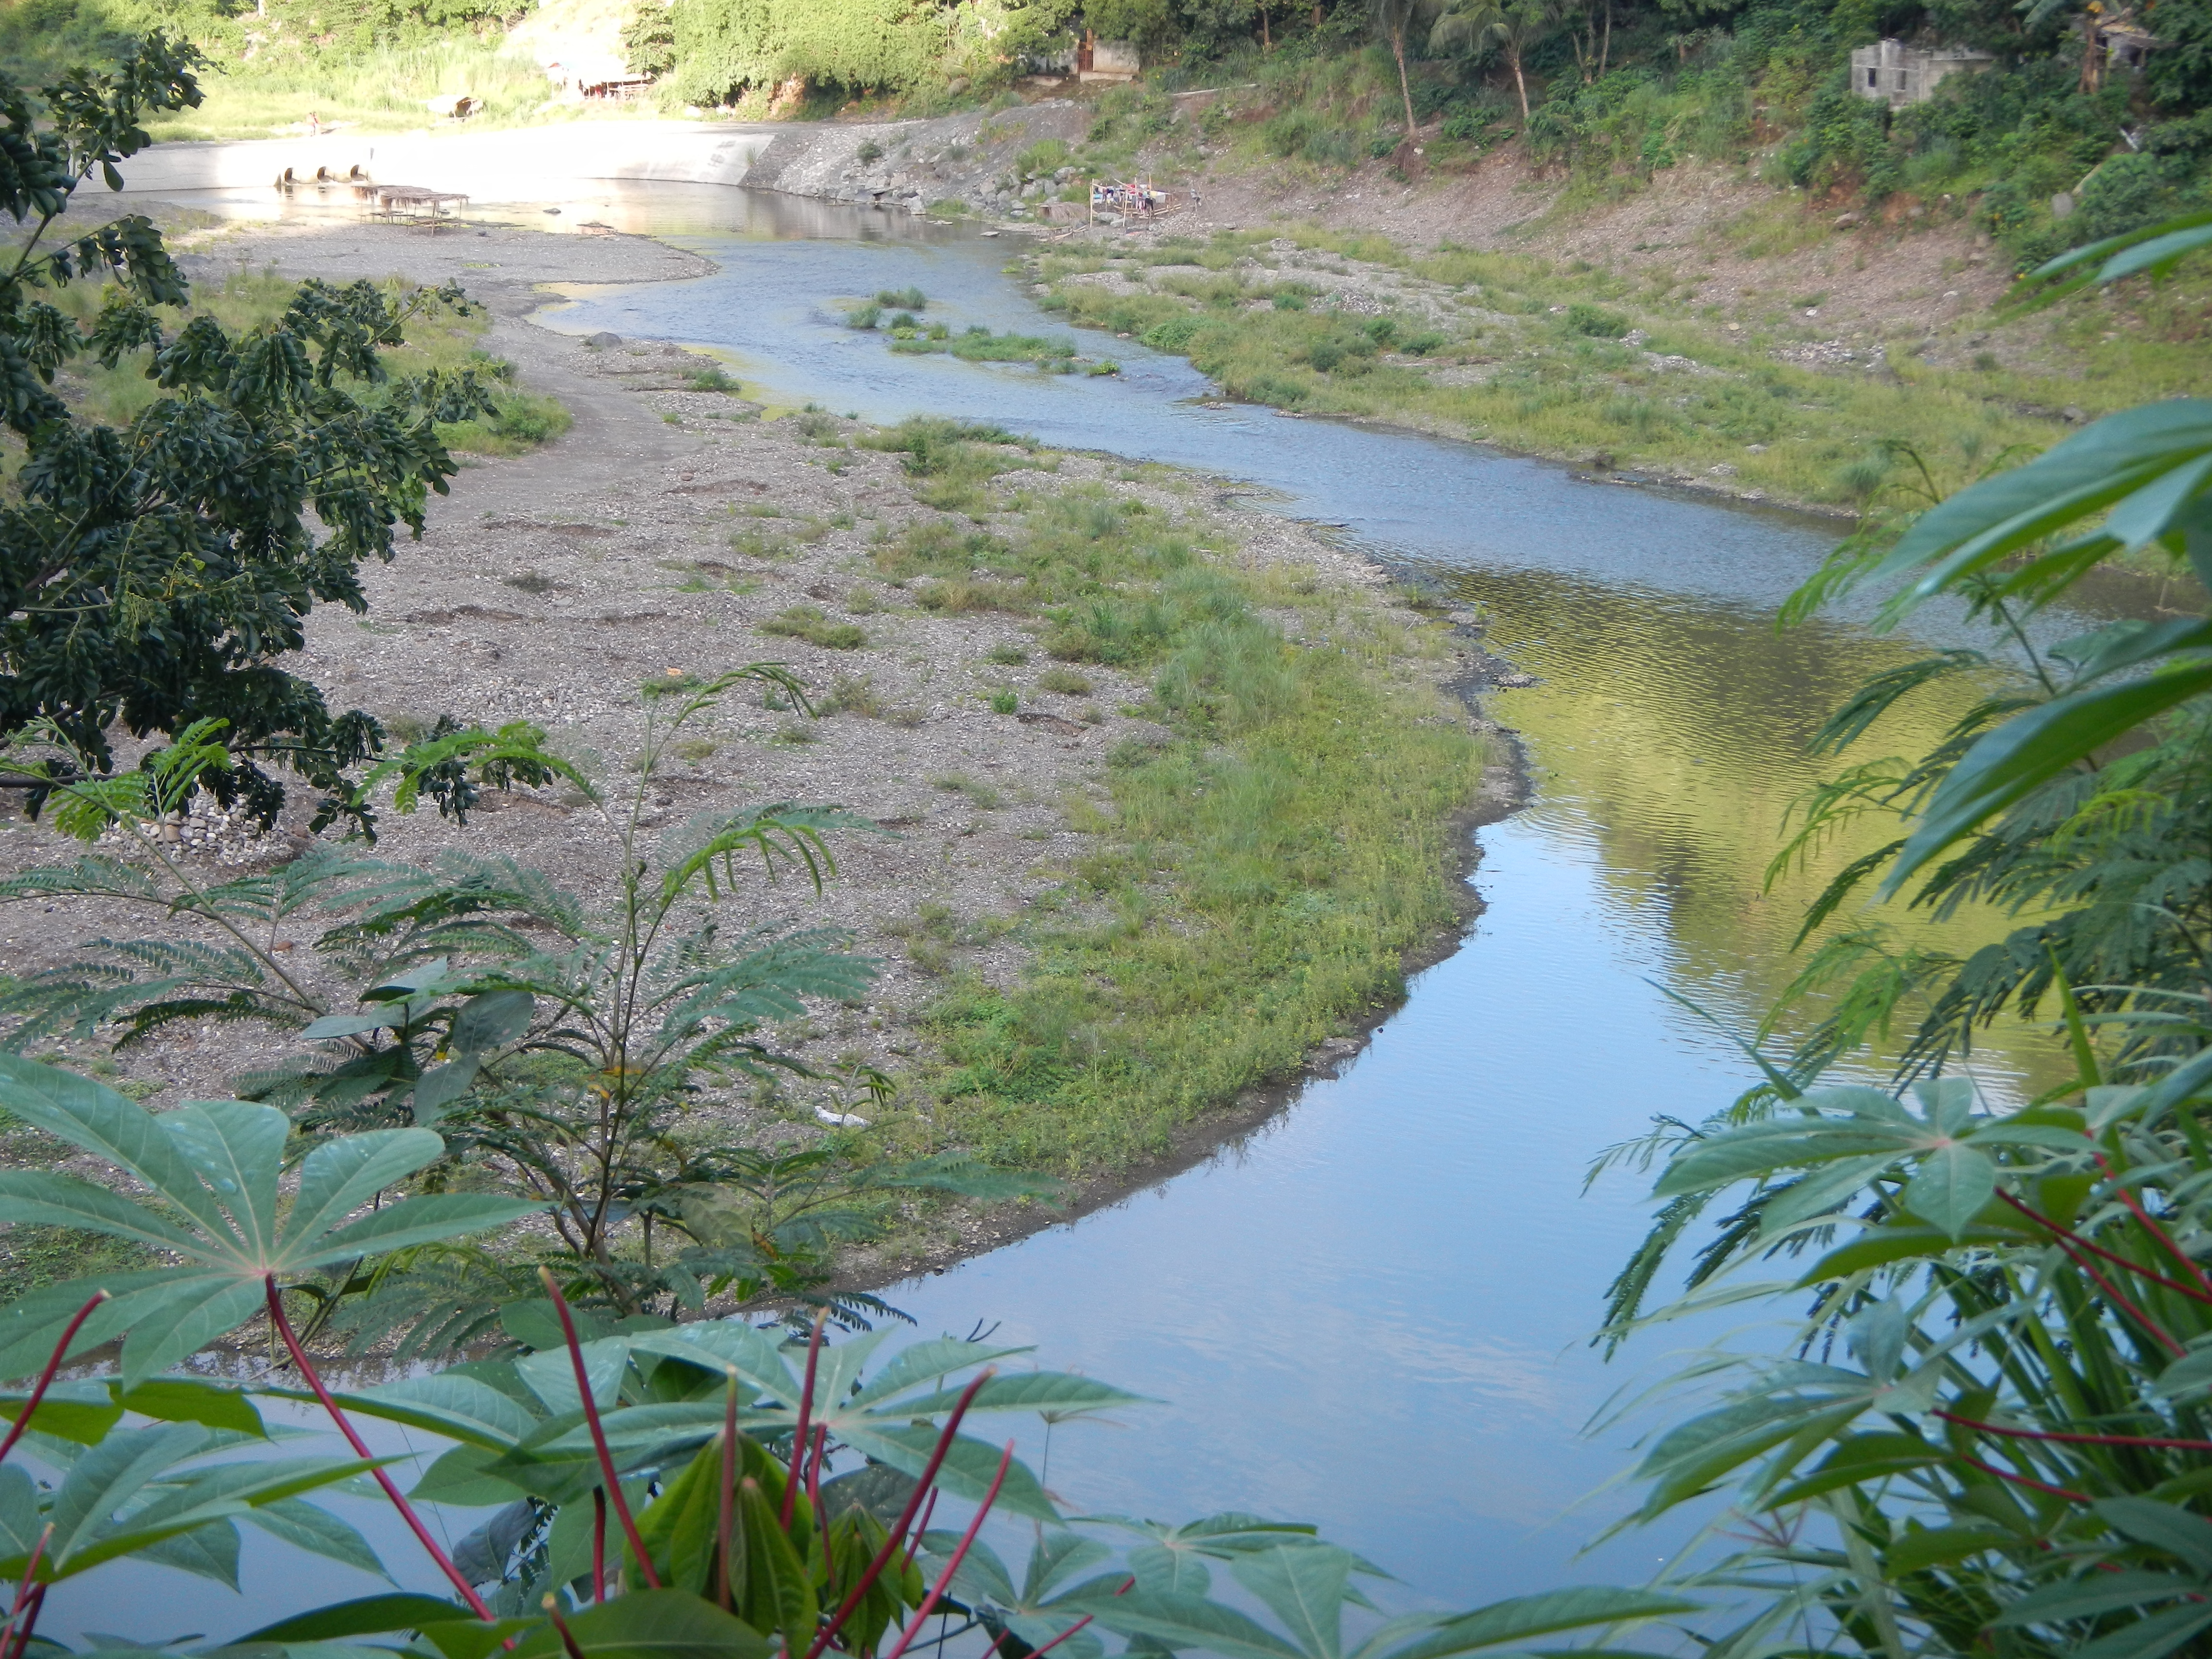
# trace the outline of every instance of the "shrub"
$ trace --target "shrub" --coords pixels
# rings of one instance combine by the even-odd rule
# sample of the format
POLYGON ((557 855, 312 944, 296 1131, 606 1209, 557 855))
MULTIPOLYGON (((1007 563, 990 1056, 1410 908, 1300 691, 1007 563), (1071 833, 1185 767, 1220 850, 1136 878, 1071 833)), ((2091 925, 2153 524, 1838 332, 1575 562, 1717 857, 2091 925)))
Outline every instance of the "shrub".
POLYGON ((1068 145, 1059 138, 1048 138, 1030 145, 1018 154, 1013 163, 1016 172, 1024 180, 1050 177, 1068 162, 1072 153, 1068 145))
POLYGON ((1629 332, 1630 322, 1623 315, 1578 301, 1570 305, 1565 314, 1565 325, 1572 333, 1592 337, 1617 338, 1629 332))
MULTIPOLYGON (((916 286, 909 285, 902 289, 881 290, 875 296, 875 303, 884 309, 908 312, 917 312, 927 308, 928 302, 926 294, 916 286)), ((911 325, 913 319, 909 317, 905 319, 908 325, 911 325)))
POLYGON ((1144 331, 1140 336, 1142 343, 1152 349, 1165 353, 1181 355, 1188 351, 1201 325, 1199 318, 1186 316, 1170 319, 1144 331))

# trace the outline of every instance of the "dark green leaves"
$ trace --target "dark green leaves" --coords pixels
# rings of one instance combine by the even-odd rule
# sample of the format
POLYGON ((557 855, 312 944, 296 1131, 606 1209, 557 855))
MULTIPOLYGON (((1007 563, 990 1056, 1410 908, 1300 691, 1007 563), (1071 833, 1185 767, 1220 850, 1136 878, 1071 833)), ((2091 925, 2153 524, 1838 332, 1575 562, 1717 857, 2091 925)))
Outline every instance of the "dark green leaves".
MULTIPOLYGON (((0 736, 46 720, 83 772, 112 769, 111 732, 161 735, 208 717, 226 722, 240 764, 211 786, 226 805, 241 801, 270 823, 283 797, 268 768, 288 767, 323 793, 323 822, 343 814, 368 827, 351 775, 382 747, 376 722, 358 711, 334 716, 314 684, 283 667, 316 604, 362 605, 359 566, 393 556, 397 526, 419 534, 426 495, 444 490, 455 466, 435 428, 493 407, 473 370, 392 383, 381 361, 412 317, 461 304, 457 290, 390 294, 371 283, 303 283, 280 319, 234 337, 203 315, 166 339, 152 307, 185 304, 187 287, 150 220, 125 215, 48 249, 43 234, 88 178, 121 188, 118 164, 146 146, 143 115, 198 105, 194 49, 158 33, 128 46, 113 73, 70 72, 39 106, 0 77, 0 211, 29 231, 0 261, 0 421, 23 446, 0 507, 0 736), (78 418, 49 387, 62 364, 88 351, 110 368, 142 353, 161 395, 121 430, 78 418), (83 328, 27 291, 101 276, 115 279, 95 320, 83 328)), ((553 775, 534 742, 501 732, 482 766, 513 782, 553 775)), ((471 787, 442 754, 412 772, 447 811, 465 813, 471 787)))
MULTIPOLYGON (((770 1659, 775 1650, 762 1633, 699 1597, 677 1589, 634 1591, 610 1602, 568 1616, 570 1633, 587 1659, 770 1659)), ((562 1637, 548 1625, 515 1648, 516 1659, 555 1659, 564 1651, 562 1637)))

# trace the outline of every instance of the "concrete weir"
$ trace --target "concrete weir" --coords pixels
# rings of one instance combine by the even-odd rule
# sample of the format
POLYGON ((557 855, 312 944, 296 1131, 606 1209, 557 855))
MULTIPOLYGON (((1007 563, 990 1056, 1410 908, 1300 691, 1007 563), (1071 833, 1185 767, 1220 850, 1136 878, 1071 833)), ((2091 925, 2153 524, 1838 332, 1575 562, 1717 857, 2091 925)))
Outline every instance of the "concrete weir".
POLYGON ((758 155, 777 135, 775 128, 675 121, 623 120, 476 132, 360 133, 344 130, 319 136, 243 142, 161 143, 132 159, 128 176, 131 191, 155 194, 270 186, 288 167, 301 184, 311 185, 319 167, 341 178, 356 166, 378 183, 412 185, 467 196, 476 202, 536 201, 565 195, 578 180, 742 185, 758 155))

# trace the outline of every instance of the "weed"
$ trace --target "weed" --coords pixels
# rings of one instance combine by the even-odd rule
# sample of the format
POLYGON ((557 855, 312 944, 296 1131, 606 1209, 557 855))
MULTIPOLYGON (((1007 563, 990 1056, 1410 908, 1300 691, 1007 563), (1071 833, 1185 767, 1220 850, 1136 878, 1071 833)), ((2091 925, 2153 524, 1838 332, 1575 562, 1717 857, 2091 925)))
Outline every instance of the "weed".
POLYGON ((786 746, 802 746, 817 742, 819 735, 811 725, 799 721, 791 721, 780 726, 771 738, 772 743, 786 746))
POLYGON ((840 675, 834 679, 830 691, 818 705, 823 714, 851 713, 871 718, 883 718, 884 709, 870 678, 840 675))
POLYGON ((1093 683, 1089 678, 1072 669, 1062 666, 1054 666, 1046 670, 1036 678, 1036 685, 1039 690, 1071 696, 1089 696, 1094 690, 1093 683))
POLYGON ((711 757, 717 752, 719 745, 714 740, 701 738, 680 739, 671 746, 671 751, 678 758, 696 765, 711 757))
POLYGON ((1028 663, 1030 654, 1022 646, 1011 642, 1002 642, 993 647, 985 655, 985 661, 1001 665, 1020 665, 1028 663))
POLYGON ((939 790, 961 794, 981 810, 993 810, 1003 805, 1003 797, 994 787, 963 774, 951 774, 934 777, 929 781, 939 790))
POLYGON ((796 605, 757 624, 763 633, 797 638, 820 647, 838 650, 860 649, 869 643, 865 630, 855 623, 832 621, 818 605, 796 605))
POLYGON ((882 307, 873 303, 860 303, 848 307, 845 313, 845 325, 852 329, 864 331, 875 329, 882 313, 882 307))
POLYGON ((543 594, 556 588, 559 585, 556 580, 532 569, 527 569, 509 575, 501 580, 506 585, 532 595, 543 594))
POLYGON ((1049 177, 1070 161, 1072 152, 1065 141, 1048 137, 1027 147, 1014 157, 1014 167, 1024 181, 1049 177))
POLYGON ((1014 714, 1018 710, 1018 694, 1012 690, 1003 689, 991 693, 988 699, 988 706, 993 713, 1004 715, 1014 714))
POLYGON ((926 294, 917 287, 912 285, 901 289, 879 291, 875 297, 875 303, 884 309, 918 312, 926 308, 929 302, 926 294))
POLYGON ((719 365, 713 365, 692 373, 688 378, 688 385, 694 391, 735 395, 742 392, 741 382, 727 374, 719 365))

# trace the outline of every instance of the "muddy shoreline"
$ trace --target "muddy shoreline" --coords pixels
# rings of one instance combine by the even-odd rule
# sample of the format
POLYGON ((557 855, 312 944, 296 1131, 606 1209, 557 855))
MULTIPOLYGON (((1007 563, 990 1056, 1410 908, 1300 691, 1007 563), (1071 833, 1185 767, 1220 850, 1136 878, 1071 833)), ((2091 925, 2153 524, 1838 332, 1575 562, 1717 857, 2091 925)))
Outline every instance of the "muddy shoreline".
MULTIPOLYGON (((1146 678, 1085 665, 1095 689, 1079 698, 1037 687, 1035 623, 995 611, 933 613, 880 578, 869 549, 905 526, 943 516, 917 500, 896 455, 860 448, 861 424, 826 416, 763 420, 758 403, 690 383, 709 362, 671 343, 633 339, 595 349, 532 323, 548 283, 669 281, 705 273, 708 262, 642 236, 562 236, 490 225, 431 239, 392 226, 352 226, 200 230, 179 239, 180 263, 202 284, 241 270, 335 279, 398 273, 423 283, 461 279, 494 319, 483 348, 514 364, 520 385, 561 398, 575 417, 568 435, 526 457, 469 465, 433 507, 424 540, 368 577, 368 617, 318 611, 301 665, 337 708, 363 707, 387 720, 532 719, 618 781, 635 738, 637 686, 658 675, 780 659, 851 705, 798 737, 772 710, 727 708, 694 762, 641 793, 644 823, 678 827, 687 815, 734 799, 836 801, 898 830, 838 850, 842 869, 822 902, 789 907, 802 925, 844 927, 884 969, 865 1007, 830 1010, 778 1036, 825 1072, 862 1063, 909 1073, 929 1060, 919 1020, 943 973, 912 960, 902 929, 921 904, 941 906, 964 925, 1002 922, 1065 878, 1091 838, 1070 829, 1057 802, 1102 793, 1106 756, 1117 744, 1166 738, 1144 714, 1146 678), (863 648, 827 649, 761 624, 808 605, 864 632, 863 648), (991 713, 988 690, 1018 684, 1023 714, 991 713)), ((1493 732, 1468 694, 1487 665, 1468 630, 1396 588, 1385 571, 1310 527, 1226 502, 1229 482, 1062 453, 1030 485, 1104 488, 1224 531, 1244 567, 1288 566, 1353 606, 1437 641, 1451 622, 1449 646, 1414 662, 1437 693, 1459 695, 1472 727, 1493 732)), ((1159 1155, 1078 1185, 1066 1211, 1008 1206, 937 1215, 849 1261, 842 1285, 877 1290, 1109 1206, 1220 1152, 1284 1109, 1308 1079, 1340 1066, 1397 1004, 1350 1017, 1303 1068, 1184 1124, 1159 1155)), ((428 816, 386 817, 380 855, 420 864, 454 849, 550 866, 587 891, 609 854, 580 805, 550 791, 500 799, 464 831, 428 816)), ((228 1077, 274 1062, 286 1042, 187 1025, 116 1059, 151 1103, 228 1093, 228 1077)), ((58 964, 82 939, 164 933, 115 907, 77 902, 0 915, 0 938, 24 969, 58 964)), ((1509 745, 1498 744, 1482 790, 1454 825, 1459 919, 1406 957, 1409 974, 1455 951, 1477 907, 1463 879, 1480 855, 1470 832, 1516 808, 1526 791, 1509 745)), ((774 1097, 710 1097, 702 1106, 717 1127, 758 1140, 820 1134, 815 1117, 848 1103, 803 1088, 774 1097)), ((297 793, 283 821, 258 844, 210 827, 204 852, 265 862, 302 843, 307 803, 297 793)), ((1027 958, 1015 936, 988 930, 956 964, 994 986, 1012 985, 1027 958)), ((0 837, 0 870, 60 860, 69 847, 41 828, 12 823, 0 837)))

